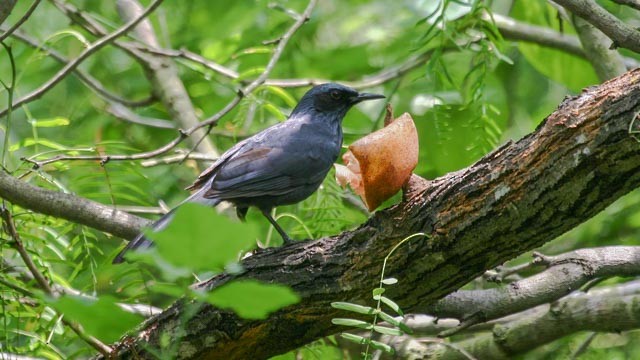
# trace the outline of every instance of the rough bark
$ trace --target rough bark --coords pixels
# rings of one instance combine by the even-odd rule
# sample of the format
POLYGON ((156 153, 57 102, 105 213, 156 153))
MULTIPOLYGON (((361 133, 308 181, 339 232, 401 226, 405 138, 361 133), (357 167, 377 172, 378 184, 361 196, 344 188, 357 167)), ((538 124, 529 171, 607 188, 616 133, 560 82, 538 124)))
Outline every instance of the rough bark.
POLYGON ((567 98, 533 133, 514 143, 510 142, 489 154, 470 167, 428 182, 413 179, 405 201, 393 207, 378 212, 358 229, 335 236, 275 249, 264 250, 244 260, 245 273, 238 275, 221 275, 198 285, 209 290, 236 278, 250 278, 289 285, 302 297, 301 302, 276 312, 265 321, 249 321, 209 305, 203 305, 191 317, 185 317, 191 301, 177 302, 160 315, 145 322, 136 334, 124 337, 116 350, 121 358, 149 358, 148 348, 158 348, 162 337, 177 345, 176 358, 235 359, 260 359, 279 354, 340 330, 331 323, 331 318, 348 315, 329 307, 332 301, 345 301, 370 304, 371 289, 376 288, 383 257, 406 236, 419 232, 429 233, 430 238, 416 238, 402 245, 389 260, 387 274, 401 280, 386 293, 408 311, 430 304, 502 262, 553 239, 596 214, 616 199, 640 185, 640 144, 628 133, 640 110, 640 70, 635 70, 599 86, 587 89, 579 96, 567 98))

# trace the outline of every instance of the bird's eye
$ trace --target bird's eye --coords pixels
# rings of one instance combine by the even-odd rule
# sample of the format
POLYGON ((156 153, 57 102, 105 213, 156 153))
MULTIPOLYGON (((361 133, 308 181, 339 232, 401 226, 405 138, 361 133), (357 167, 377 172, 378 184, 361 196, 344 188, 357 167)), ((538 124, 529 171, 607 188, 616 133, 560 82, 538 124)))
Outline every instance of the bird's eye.
POLYGON ((333 99, 337 100, 341 99, 341 95, 339 91, 335 90, 330 92, 330 95, 333 99))

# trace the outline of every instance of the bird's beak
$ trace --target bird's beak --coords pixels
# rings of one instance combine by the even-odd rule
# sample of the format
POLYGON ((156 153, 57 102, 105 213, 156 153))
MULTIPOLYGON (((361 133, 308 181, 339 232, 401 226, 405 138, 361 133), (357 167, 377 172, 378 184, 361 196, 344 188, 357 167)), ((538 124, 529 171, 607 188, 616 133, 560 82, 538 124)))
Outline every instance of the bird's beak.
POLYGON ((359 93, 358 95, 352 98, 353 103, 355 104, 363 101, 386 98, 385 97, 385 96, 380 94, 366 93, 359 93))

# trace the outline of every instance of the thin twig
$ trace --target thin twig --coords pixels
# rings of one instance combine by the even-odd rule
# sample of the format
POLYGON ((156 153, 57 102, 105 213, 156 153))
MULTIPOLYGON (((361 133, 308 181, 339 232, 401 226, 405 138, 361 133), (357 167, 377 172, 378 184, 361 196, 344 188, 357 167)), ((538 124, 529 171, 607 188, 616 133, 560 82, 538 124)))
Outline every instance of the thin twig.
MULTIPOLYGON (((140 100, 129 100, 111 92, 104 87, 97 79, 80 69, 77 68, 72 71, 86 86, 97 94, 105 99, 120 103, 126 106, 133 107, 140 107, 148 105, 152 103, 157 99, 152 95, 140 100)), ((64 65, 66 65, 70 60, 52 48, 45 45, 41 44, 35 39, 26 34, 22 31, 17 31, 10 35, 12 37, 31 47, 41 51, 55 60, 64 65)), ((8 30, 3 27, 0 27, 0 31, 4 33, 8 30)))
POLYGON ((308 20, 311 13, 318 0, 311 0, 299 20, 294 23, 281 38, 268 63, 261 75, 244 88, 239 90, 236 96, 221 110, 204 121, 186 130, 178 130, 178 137, 161 147, 151 151, 128 155, 86 156, 76 156, 62 155, 39 161, 32 161, 35 168, 59 161, 80 160, 98 160, 103 163, 116 160, 133 160, 148 159, 166 153, 182 142, 186 138, 200 128, 207 127, 207 134, 211 131, 212 127, 224 116, 237 106, 243 97, 249 94, 261 85, 262 85, 275 66, 289 40, 298 29, 308 20))
POLYGON ((151 167, 161 165, 166 165, 174 163, 179 163, 184 160, 186 154, 188 159, 203 161, 207 161, 214 162, 218 157, 205 154, 197 153, 191 153, 187 155, 185 151, 181 151, 176 154, 163 157, 156 159, 152 159, 141 162, 141 166, 146 167, 151 167))
POLYGON ((589 335, 581 344, 571 355, 570 359, 573 360, 577 359, 577 358, 587 350, 591 343, 595 338, 598 334, 597 332, 591 332, 589 335))
MULTIPOLYGON (((132 29, 161 4, 163 0, 155 0, 143 13, 114 32, 97 40, 88 47, 79 55, 69 62, 50 79, 37 89, 13 103, 14 108, 28 102, 38 98, 56 85, 66 76, 74 70, 81 62, 85 60, 91 55, 100 49, 132 29)), ((8 109, 0 111, 0 116, 3 116, 7 113, 8 109)))
POLYGON ((167 129, 171 129, 175 130, 176 126, 172 122, 168 120, 148 117, 139 115, 134 112, 127 107, 120 103, 114 102, 109 102, 107 106, 105 107, 105 111, 117 118, 121 120, 141 125, 158 128, 167 129))
MULTIPOLYGON (((5 229, 13 240, 13 244, 27 267, 40 288, 49 295, 55 297, 57 294, 53 289, 42 273, 40 272, 24 247, 15 226, 11 213, 3 204, 0 210, 0 214, 5 225, 5 229)), ((111 353, 112 349, 97 339, 85 333, 78 324, 63 318, 63 323, 69 327, 82 339, 101 353, 107 356, 111 353)), ((17 290, 17 287, 11 286, 12 289, 17 290)), ((4 285, 11 284, 3 282, 4 285)))
POLYGON ((22 17, 12 26, 6 31, 2 34, 0 36, 0 42, 2 41, 9 36, 25 22, 31 15, 39 4, 41 0, 35 0, 22 17))
POLYGON ((12 244, 20 255, 25 264, 40 287, 48 294, 55 294, 48 281, 39 270, 27 252, 23 245, 10 212, 3 204, 0 210, 0 216, 2 217, 5 227, 5 231, 11 236, 13 240, 12 244))

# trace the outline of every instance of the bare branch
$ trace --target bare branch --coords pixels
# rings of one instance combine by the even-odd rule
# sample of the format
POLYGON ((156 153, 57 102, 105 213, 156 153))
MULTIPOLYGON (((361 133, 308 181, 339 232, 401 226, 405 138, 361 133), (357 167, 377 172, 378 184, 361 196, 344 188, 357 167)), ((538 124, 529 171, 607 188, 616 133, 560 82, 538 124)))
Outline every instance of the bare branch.
MULTIPOLYGON (((39 4, 41 0, 35 0, 32 4, 21 18, 12 26, 2 34, 0 34, 0 42, 7 38, 9 36, 21 26, 30 16, 39 4)), ((0 21, 1 25, 2 21, 0 21)))
MULTIPOLYGON (((81 62, 85 60, 91 55, 117 38, 129 31, 160 5, 163 0, 155 0, 140 16, 126 24, 114 32, 94 42, 79 55, 71 61, 60 70, 50 79, 38 88, 27 95, 15 101, 11 107, 15 108, 23 104, 34 100, 40 97, 58 83, 78 66, 81 62)), ((0 111, 0 116, 4 116, 8 111, 7 109, 0 111)))
POLYGON ((450 336, 458 330, 479 323, 513 314, 535 306, 557 300, 578 289, 589 281, 595 278, 605 278, 613 276, 629 276, 640 275, 640 247, 618 246, 599 248, 583 249, 555 256, 548 256, 536 255, 537 263, 543 263, 549 266, 545 271, 519 281, 513 282, 504 287, 479 290, 461 290, 451 294, 433 304, 423 308, 419 308, 418 311, 441 317, 450 317, 463 320, 459 328, 446 330, 441 336, 450 336))
POLYGON ((599 5, 594 0, 552 0, 556 3, 589 22, 614 41, 610 48, 620 47, 628 49, 640 54, 640 32, 611 14, 599 5))
POLYGON ((318 0, 311 0, 300 19, 295 22, 285 33, 280 39, 265 69, 258 77, 245 87, 239 90, 236 96, 224 107, 214 115, 192 127, 186 130, 179 130, 179 135, 170 142, 161 147, 151 151, 141 153, 126 155, 90 156, 74 156, 62 155, 39 161, 32 161, 35 166, 43 166, 47 164, 60 161, 81 160, 99 160, 105 163, 109 161, 120 160, 131 160, 148 159, 166 153, 178 145, 186 138, 190 136, 200 128, 207 127, 206 135, 208 134, 216 123, 239 104, 242 98, 252 92, 258 87, 263 84, 266 79, 275 66, 286 45, 295 32, 307 21, 317 1, 318 0))
MULTIPOLYGON (((154 93, 161 100, 171 117, 177 123, 179 128, 188 129, 199 125, 199 121, 195 109, 173 62, 168 58, 146 55, 137 59, 145 68, 145 73, 151 82, 154 93)), ((204 130, 200 129, 193 133, 194 137, 188 137, 189 144, 202 153, 218 156, 218 152, 204 130), (196 144, 196 138, 203 138, 203 141, 196 144)), ((148 19, 141 21, 131 32, 144 43, 149 46, 158 47, 159 43, 150 21, 148 19)), ((143 8, 137 0, 118 0, 116 4, 121 17, 125 21, 130 21, 139 16, 143 12, 143 8)))
MULTIPOLYGON (((122 97, 109 91, 96 79, 81 69, 75 68, 73 72, 87 87, 106 100, 108 100, 119 103, 126 106, 134 107, 147 106, 156 99, 152 96, 139 100, 129 100, 122 97)), ((55 50, 45 45, 39 44, 37 40, 20 31, 17 31, 10 35, 16 39, 34 48, 42 51, 58 62, 66 65, 70 60, 55 50)), ((0 31, 4 33, 7 31, 4 27, 0 27, 0 31)))
MULTIPOLYGON (((581 331, 610 332, 620 332, 640 328, 640 317, 635 306, 640 300, 640 295, 612 296, 595 296, 590 293, 565 298, 552 305, 543 305, 536 308, 530 315, 506 324, 495 326, 492 333, 478 335, 454 344, 459 347, 468 351, 480 359, 508 359, 565 336, 581 331)), ((429 359, 439 360, 444 359, 463 359, 449 349, 441 347, 431 347, 428 351, 429 359)))
POLYGON ((73 195, 40 188, 19 180, 0 170, 0 197, 24 208, 44 214, 66 219, 70 221, 89 226, 94 228, 126 239, 130 239, 136 236, 143 226, 147 225, 149 221, 92 201, 73 195))

